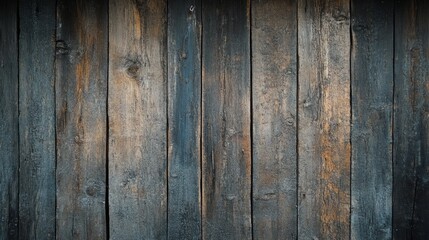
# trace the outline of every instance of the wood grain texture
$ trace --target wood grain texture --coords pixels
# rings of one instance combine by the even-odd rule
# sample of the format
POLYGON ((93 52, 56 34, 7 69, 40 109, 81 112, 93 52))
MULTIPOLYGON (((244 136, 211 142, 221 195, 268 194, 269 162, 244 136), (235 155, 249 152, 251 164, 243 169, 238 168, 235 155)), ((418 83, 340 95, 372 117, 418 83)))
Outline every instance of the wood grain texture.
POLYGON ((58 239, 105 239, 107 235, 106 228, 106 208, 105 204, 106 184, 106 135, 107 65, 107 2, 102 0, 76 1, 59 0, 57 4, 56 76, 56 96, 57 165, 57 230, 56 235, 58 239))
POLYGON ((19 120, 20 130, 20 160, 19 189, 20 195, 19 200, 20 218, 19 231, 20 239, 55 239, 55 198, 56 193, 55 170, 55 100, 54 77, 55 37, 55 23, 56 9, 54 0, 44 0, 42 1, 20 1, 19 6, 20 23, 19 48, 19 106, 20 116, 19 120))
POLYGON ((168 186, 168 239, 201 239, 201 194, 200 190, 201 154, 200 138, 201 108, 201 3, 197 0, 168 1, 168 124, 168 155, 169 163, 168 186))
POLYGON ((18 102, 18 26, 17 1, 0 0, 0 239, 18 239, 18 205, 18 179, 19 157, 19 149, 18 102))
POLYGON ((154 0, 133 0, 115 1, 111 0, 109 10, 109 133, 109 192, 110 234, 111 239, 167 239, 167 64, 167 6, 166 1, 154 0))
POLYGON ((0 0, 0 239, 346 239, 426 239, 429 233, 429 3, 425 0, 118 0, 60 0, 14 1, 0 0))
POLYGON ((298 132, 299 136, 298 145, 299 180, 298 189, 298 239, 349 239, 350 185, 350 41, 349 1, 311 0, 298 2, 298 27, 299 81, 298 132))
POLYGON ((249 29, 250 21, 250 2, 245 0, 236 1, 207 0, 203 3, 202 80, 203 114, 202 125, 203 144, 202 175, 203 179, 202 190, 203 239, 217 239, 221 236, 225 239, 248 239, 252 238, 251 221, 251 164, 250 93, 250 33, 249 29))
POLYGON ((351 64, 352 100, 352 173, 351 192, 352 196, 351 233, 351 239, 392 239, 392 144, 393 68, 393 2, 380 0, 374 1, 368 0, 352 1, 352 47, 351 64))
POLYGON ((297 96, 297 1, 291 0, 283 1, 276 0, 272 1, 252 1, 252 63, 253 127, 253 239, 296 239, 297 233, 296 187, 297 181, 296 166, 296 124, 297 110, 296 106, 297 96))
POLYGON ((414 0, 412 1, 396 1, 395 10, 395 90, 394 99, 394 142, 393 159, 394 167, 393 216, 393 239, 426 239, 429 235, 429 141, 429 29, 429 2, 424 0, 414 0))

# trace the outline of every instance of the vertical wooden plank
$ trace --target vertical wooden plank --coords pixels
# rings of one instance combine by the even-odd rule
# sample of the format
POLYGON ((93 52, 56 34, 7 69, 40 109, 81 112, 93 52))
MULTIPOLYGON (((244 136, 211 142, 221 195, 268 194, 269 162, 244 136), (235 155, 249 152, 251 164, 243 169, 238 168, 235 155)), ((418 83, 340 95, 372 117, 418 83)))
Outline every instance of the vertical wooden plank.
POLYGON ((168 1, 168 119, 168 157, 169 161, 168 188, 168 239, 200 239, 201 235, 200 174, 200 154, 201 90, 201 18, 201 5, 199 0, 184 0, 180 1, 168 1))
POLYGON ((167 235, 167 98, 167 23, 167 6, 166 1, 152 0, 135 1, 131 0, 117 1, 111 0, 109 8, 109 152, 109 193, 110 235, 111 239, 165 239, 167 235))
POLYGON ((304 239, 349 239, 350 185, 350 41, 349 0, 336 1, 332 0, 307 0, 298 2, 298 25, 299 81, 298 132, 299 136, 298 145, 299 180, 298 213, 298 237, 304 239))
POLYGON ((20 170, 19 187, 20 195, 19 199, 20 219, 20 239, 34 239, 38 238, 49 239, 55 239, 55 158, 55 100, 54 77, 55 37, 55 0, 44 0, 42 1, 20 1, 19 5, 20 25, 19 48, 19 103, 20 117, 19 121, 20 129, 20 170))
POLYGON ((271 1, 252 1, 252 50, 253 116, 253 231, 254 239, 296 239, 297 235, 296 186, 297 181, 296 168, 296 121, 297 113, 296 108, 297 94, 297 2, 293 0, 282 1, 278 0, 271 1))
POLYGON ((57 143, 57 239, 106 239, 106 213, 105 209, 106 179, 106 127, 107 73, 107 2, 100 0, 78 1, 58 0, 58 6, 56 65, 57 143))
POLYGON ((203 239, 216 239, 221 236, 225 239, 248 239, 252 238, 251 221, 251 160, 250 101, 250 33, 249 28, 250 0, 235 1, 205 0, 203 6, 202 76, 203 82, 202 90, 203 104, 203 146, 202 172, 203 180, 202 190, 203 234, 203 239))
POLYGON ((19 152, 18 141, 19 137, 18 118, 18 35, 18 18, 17 1, 1 0, 0 3, 0 239, 18 239, 18 184, 19 152))
POLYGON ((351 239, 392 239, 392 119, 393 91, 393 1, 352 0, 352 56, 351 61, 352 72, 351 76, 352 90, 352 177, 351 188, 352 204, 351 223, 351 239))
POLYGON ((395 55, 394 134, 394 171, 393 216, 393 239, 426 239, 429 234, 429 127, 429 17, 429 2, 424 0, 401 1, 396 1, 395 10, 395 55))

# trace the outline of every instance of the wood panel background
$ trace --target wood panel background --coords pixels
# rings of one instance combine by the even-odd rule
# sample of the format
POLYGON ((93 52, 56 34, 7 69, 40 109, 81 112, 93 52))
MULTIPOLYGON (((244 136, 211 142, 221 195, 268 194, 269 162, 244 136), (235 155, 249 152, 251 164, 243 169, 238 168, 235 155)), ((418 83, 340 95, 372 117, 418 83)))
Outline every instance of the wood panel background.
POLYGON ((72 0, 0 1, 0 239, 428 239, 429 232, 429 2, 424 0, 373 1, 369 0, 123 0, 72 0))

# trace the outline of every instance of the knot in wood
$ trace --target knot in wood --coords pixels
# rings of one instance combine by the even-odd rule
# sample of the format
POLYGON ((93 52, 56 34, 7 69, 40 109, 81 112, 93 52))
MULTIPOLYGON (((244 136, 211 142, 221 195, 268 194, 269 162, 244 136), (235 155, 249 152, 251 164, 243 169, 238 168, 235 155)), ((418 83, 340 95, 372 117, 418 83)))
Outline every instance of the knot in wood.
POLYGON ((347 20, 348 18, 344 12, 342 10, 336 9, 333 14, 332 17, 333 17, 335 21, 339 22, 343 22, 347 20))
POLYGON ((128 60, 126 64, 126 72, 129 77, 136 79, 138 77, 139 73, 139 71, 142 65, 140 61, 136 60, 128 60))
POLYGON ((56 43, 56 53, 59 54, 68 54, 70 50, 69 46, 68 46, 64 40, 57 40, 56 43))
POLYGON ((102 186, 98 183, 95 182, 91 183, 86 187, 85 191, 88 196, 93 197, 99 194, 101 191, 102 186))

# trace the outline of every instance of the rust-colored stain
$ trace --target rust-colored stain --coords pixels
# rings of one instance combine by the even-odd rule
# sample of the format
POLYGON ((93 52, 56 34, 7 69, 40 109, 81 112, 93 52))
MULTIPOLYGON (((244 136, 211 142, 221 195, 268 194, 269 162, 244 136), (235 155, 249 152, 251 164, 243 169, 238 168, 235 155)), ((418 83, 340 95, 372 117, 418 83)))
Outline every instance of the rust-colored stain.
POLYGON ((133 24, 134 30, 134 38, 136 39, 140 39, 142 37, 141 28, 141 19, 140 14, 141 14, 138 8, 136 7, 134 8, 133 9, 133 19, 134 26, 133 24))
MULTIPOLYGON (((350 148, 350 127, 348 119, 350 118, 349 98, 348 89, 343 90, 337 80, 332 80, 331 84, 324 88, 322 106, 322 129, 320 139, 322 165, 320 170, 321 172, 321 185, 320 193, 323 203, 320 211, 321 229, 325 236, 342 236, 342 231, 347 231, 349 223, 349 213, 350 197, 349 188, 343 186, 349 186, 350 166, 351 149, 350 148), (346 91, 342 94, 341 95, 341 91, 346 91)), ((327 71, 335 71, 335 69, 327 69, 327 71)))
POLYGON ((80 61, 76 66, 75 74, 76 78, 76 88, 75 90, 77 94, 77 99, 82 99, 82 96, 83 92, 87 91, 89 86, 90 77, 91 63, 90 59, 86 51, 83 55, 82 59, 80 61))
POLYGON ((91 62, 87 53, 85 52, 79 62, 76 66, 75 73, 76 81, 75 98, 76 102, 73 111, 74 121, 77 132, 77 136, 74 137, 78 139, 76 143, 80 144, 85 137, 85 127, 84 110, 86 106, 85 99, 85 94, 88 90, 90 81, 91 62))
POLYGON ((251 159, 251 143, 250 136, 248 135, 243 135, 242 140, 242 148, 243 160, 245 161, 246 169, 246 175, 250 175, 252 166, 250 159, 251 159))
POLYGON ((339 142, 331 142, 324 133, 322 137, 321 145, 323 149, 322 154, 322 160, 323 162, 321 172, 322 185, 321 194, 323 202, 321 212, 322 231, 336 237, 338 230, 332 227, 348 223, 349 218, 348 207, 350 194, 341 186, 339 185, 341 176, 345 176, 349 173, 350 145, 348 144, 343 144, 339 142))

